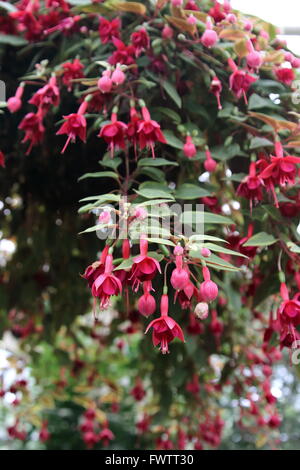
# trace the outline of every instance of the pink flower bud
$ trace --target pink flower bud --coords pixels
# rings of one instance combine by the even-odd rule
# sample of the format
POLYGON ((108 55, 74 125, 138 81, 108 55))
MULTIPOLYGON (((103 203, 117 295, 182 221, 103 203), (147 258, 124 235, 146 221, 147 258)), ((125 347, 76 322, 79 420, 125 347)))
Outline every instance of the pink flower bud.
POLYGON ((201 250, 201 255, 205 257, 207 257, 211 256, 211 252, 208 248, 204 247, 201 250))
POLYGON ((195 25, 197 22, 197 20, 193 14, 190 14, 188 18, 187 17, 187 22, 192 25, 195 25))
POLYGON ((218 36, 216 32, 212 29, 206 29, 201 38, 201 41, 204 46, 208 48, 213 47, 218 41, 218 36))
POLYGON ((98 223, 104 224, 108 224, 110 222, 111 218, 110 212, 106 210, 104 210, 100 215, 98 221, 100 222, 98 223))
POLYGON ((181 269, 175 268, 172 273, 170 281, 172 286, 175 290, 182 290, 188 284, 189 280, 189 276, 186 270, 182 268, 181 269))
POLYGON ((206 319, 208 316, 209 311, 209 307, 207 303, 205 302, 201 302, 196 305, 194 312, 197 318, 201 319, 202 320, 206 319))
POLYGON ((176 245, 175 249, 174 247, 174 252, 173 252, 175 256, 182 256, 184 251, 182 247, 180 245, 176 245))
POLYGON ((22 104, 21 99, 18 98, 14 96, 14 97, 9 98, 7 102, 7 107, 11 113, 15 113, 16 112, 20 109, 22 104))
POLYGON ((210 172, 214 172, 216 168, 217 164, 217 162, 213 159, 209 150, 208 149, 205 151, 206 155, 206 159, 204 163, 204 167, 206 171, 210 172))
POLYGON ((113 84, 113 83, 110 77, 106 75, 103 75, 98 81, 97 85, 99 89, 102 93, 108 93, 111 91, 113 84))
POLYGON ((291 62, 292 67, 295 68, 300 68, 300 59, 295 57, 294 56, 291 62))
POLYGON ((227 15, 226 20, 232 24, 236 24, 237 22, 237 18, 235 14, 231 13, 227 15))
POLYGON ((117 67, 112 74, 111 79, 114 84, 117 85, 123 84, 126 78, 125 74, 124 73, 121 69, 120 67, 117 67))
POLYGON ((200 286, 200 294, 202 298, 205 302, 210 302, 216 299, 218 295, 218 286, 213 281, 209 280, 202 282, 200 286))
POLYGON ((171 39, 173 36, 173 29, 167 25, 165 25, 162 31, 162 38, 165 39, 171 39))
POLYGON ((252 31, 253 25, 251 21, 249 20, 245 20, 244 23, 244 27, 245 31, 249 32, 252 31))
POLYGON ((148 216, 148 210, 143 207, 137 207, 134 213, 134 215, 137 219, 142 220, 146 219, 148 216))
POLYGON ((293 54, 289 52, 285 52, 284 55, 284 57, 285 61, 292 62, 293 58, 294 58, 293 54))
POLYGON ((191 136, 187 136, 186 139, 186 141, 183 147, 183 152, 186 157, 191 158, 195 156, 197 152, 196 148, 191 136))
POLYGON ((256 51, 252 51, 254 52, 249 53, 246 58, 248 67, 250 68, 257 69, 261 66, 263 61, 262 57, 260 53, 256 51))
POLYGON ((151 294, 147 293, 146 293, 139 298, 138 303, 138 309, 141 314, 146 317, 147 317, 151 315, 155 312, 156 308, 156 303, 154 298, 151 294))

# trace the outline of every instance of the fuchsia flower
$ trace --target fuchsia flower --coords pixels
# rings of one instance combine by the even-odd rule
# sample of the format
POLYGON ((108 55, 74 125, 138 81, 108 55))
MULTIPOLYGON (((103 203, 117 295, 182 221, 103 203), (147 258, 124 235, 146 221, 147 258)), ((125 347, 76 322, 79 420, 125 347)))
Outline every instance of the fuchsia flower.
POLYGON ((211 282, 209 269, 205 266, 204 266, 202 270, 204 280, 205 281, 200 284, 200 294, 204 302, 210 302, 216 299, 218 295, 218 288, 217 284, 212 281, 211 282))
POLYGON ((148 256, 148 242, 144 236, 141 236, 140 241, 140 255, 134 258, 134 262, 132 268, 132 273, 130 279, 133 279, 133 285, 139 287, 139 282, 150 281, 153 279, 157 272, 161 273, 161 269, 158 261, 153 258, 148 256))
POLYGON ((107 421, 106 424, 104 426, 103 430, 101 430, 98 436, 98 439, 102 441, 104 446, 108 446, 111 440, 113 440, 115 437, 111 430, 109 429, 107 421))
POLYGON ((113 269, 113 258, 111 254, 107 254, 105 261, 105 267, 104 272, 97 277, 93 283, 92 288, 92 292, 93 296, 100 299, 100 306, 103 308, 108 308, 110 297, 122 293, 122 285, 120 280, 112 273, 113 269))
POLYGON ((22 141, 23 142, 30 141, 30 145, 26 153, 27 156, 30 153, 33 146, 38 144, 43 140, 45 129, 42 120, 42 116, 39 110, 36 114, 32 112, 25 115, 18 127, 25 132, 25 136, 22 141))
POLYGON ((189 274, 187 270, 183 268, 183 251, 182 247, 178 246, 176 246, 174 250, 174 252, 176 260, 176 267, 172 272, 171 278, 170 281, 173 288, 177 291, 183 290, 185 286, 189 283, 189 274))
POLYGON ((185 156, 189 158, 193 158, 196 155, 197 151, 197 150, 193 141, 192 137, 189 135, 186 136, 186 141, 183 147, 183 152, 185 156))
POLYGON ((214 172, 217 166, 217 162, 213 159, 211 153, 208 148, 207 146, 205 150, 206 159, 204 163, 204 166, 205 170, 211 173, 214 172))
POLYGON ((281 283, 280 291, 283 301, 280 305, 278 312, 280 316, 281 321, 285 323, 290 324, 296 326, 300 324, 300 305, 299 296, 300 294, 296 294, 293 299, 290 299, 287 287, 285 283, 281 283))
POLYGON ((144 294, 139 298, 138 303, 138 309, 141 314, 146 317, 150 316, 151 315, 155 312, 156 308, 156 303, 154 297, 150 294, 151 288, 152 290, 151 281, 144 281, 143 286, 144 294))
POLYGON ((99 89, 102 93, 108 93, 112 90, 113 84, 113 82, 111 78, 111 71, 109 70, 107 70, 102 73, 102 77, 98 80, 97 85, 99 89))
POLYGON ((243 95, 246 104, 248 104, 246 94, 251 84, 255 82, 258 78, 253 77, 243 70, 239 70, 233 60, 229 57, 228 63, 233 72, 230 76, 229 81, 230 88, 239 100, 243 95))
POLYGON ((249 169, 249 175, 245 177, 238 187, 237 190, 237 194, 244 197, 250 201, 250 207, 252 212, 252 206, 254 201, 255 204, 263 199, 262 189, 263 183, 263 179, 256 175, 256 163, 251 161, 249 169))
POLYGON ((252 41, 249 39, 246 44, 247 45, 248 53, 246 59, 248 67, 257 71, 261 66, 263 62, 263 59, 260 53, 254 49, 252 41))
POLYGON ((199 302, 196 306, 194 312, 197 318, 201 319, 202 320, 206 319, 208 316, 209 311, 209 307, 207 303, 205 302, 199 302))
POLYGON ((178 338, 184 342, 184 337, 183 332, 179 325, 168 314, 168 298, 167 294, 163 294, 161 300, 161 316, 150 323, 146 329, 145 334, 149 331, 150 328, 153 328, 152 339, 154 347, 160 344, 160 349, 163 354, 169 353, 168 345, 174 338, 178 338))
POLYGON ((151 149, 152 155, 155 159, 154 148, 154 144, 158 141, 162 143, 167 143, 166 139, 160 129, 160 125, 155 121, 151 119, 150 114, 147 108, 143 104, 142 108, 142 112, 143 120, 140 120, 138 124, 138 129, 137 131, 139 139, 139 144, 141 149, 148 147, 151 149))
POLYGON ((81 276, 84 278, 88 281, 89 287, 92 288, 93 283, 100 274, 103 274, 105 267, 105 261, 109 250, 109 246, 107 245, 106 244, 102 252, 100 260, 95 262, 91 265, 87 267, 83 275, 81 276))
POLYGON ((134 46, 131 45, 127 46, 120 40, 114 37, 113 42, 114 46, 116 47, 116 51, 114 51, 110 58, 108 62, 112 65, 122 64, 126 65, 130 65, 135 63, 134 54, 135 54, 135 50, 134 46))
POLYGON ((70 142, 75 142, 77 136, 84 142, 86 141, 86 120, 84 116, 88 105, 87 101, 84 101, 80 106, 77 113, 73 113, 63 117, 65 121, 56 134, 59 135, 67 134, 68 136, 67 140, 61 152, 64 153, 67 147, 70 142))
POLYGON ((15 96, 9 98, 7 102, 7 107, 11 113, 15 113, 16 112, 20 109, 22 105, 22 101, 21 100, 24 90, 24 84, 21 84, 17 89, 15 95, 15 96))
POLYGON ((108 20, 102 17, 100 18, 99 27, 99 32, 100 38, 103 44, 110 42, 115 38, 119 39, 120 35, 121 21, 119 18, 115 18, 111 21, 108 20))
POLYGON ((120 148, 125 149, 125 136, 127 129, 127 125, 122 122, 117 120, 117 115, 114 111, 111 116, 111 123, 103 126, 99 132, 98 137, 103 137, 105 141, 108 145, 110 149, 111 153, 111 157, 113 158, 115 149, 120 148))
POLYGON ((281 82, 288 86, 290 86, 295 79, 295 74, 293 69, 289 68, 279 68, 275 69, 276 78, 281 82))
POLYGON ((1 150, 0 153, 0 166, 4 168, 5 168, 5 156, 3 152, 1 150))
POLYGON ((115 70, 113 72, 111 78, 112 82, 117 86, 123 84, 126 79, 126 77, 124 73, 120 67, 118 65, 115 70))
POLYGON ((68 91, 71 91, 72 87, 72 80, 74 79, 83 78, 84 76, 83 70, 84 68, 83 64, 81 63, 79 59, 74 59, 73 62, 67 62, 62 65, 63 71, 62 82, 63 80, 64 85, 66 85, 68 89, 68 91))
POLYGON ((138 133, 138 124, 140 120, 140 118, 134 105, 133 104, 130 108, 130 120, 128 124, 127 130, 127 134, 128 140, 132 143, 134 147, 134 151, 136 159, 137 159, 137 148, 138 136, 137 131, 138 133))
POLYGON ((222 108, 222 107, 220 99, 220 95, 222 91, 222 85, 220 81, 216 75, 215 78, 214 76, 211 82, 210 89, 210 90, 215 96, 217 100, 218 108, 220 111, 222 108))
POLYGON ((55 76, 52 76, 47 84, 43 87, 38 90, 29 101, 29 103, 34 105, 38 108, 42 109, 43 113, 47 111, 51 106, 58 106, 60 101, 60 96, 59 89, 57 85, 57 81, 55 76))
POLYGON ((130 38, 131 42, 135 49, 135 56, 138 57, 141 53, 143 51, 148 49, 150 45, 150 39, 148 34, 144 27, 140 29, 140 30, 133 33, 132 33, 130 38))
POLYGON ((218 34, 213 30, 212 23, 210 19, 207 19, 206 24, 206 29, 201 38, 201 41, 204 46, 208 48, 210 48, 214 46, 218 41, 218 34))

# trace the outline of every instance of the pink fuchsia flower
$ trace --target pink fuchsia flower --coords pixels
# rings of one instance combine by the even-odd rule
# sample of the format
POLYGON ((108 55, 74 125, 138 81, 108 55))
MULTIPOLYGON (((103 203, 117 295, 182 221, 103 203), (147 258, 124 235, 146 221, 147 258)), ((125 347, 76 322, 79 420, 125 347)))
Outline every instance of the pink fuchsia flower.
POLYGON ((289 68, 278 68, 276 69, 275 70, 275 74, 277 79, 284 84, 288 86, 290 86, 295 79, 295 73, 293 69, 289 68))
POLYGON ((211 153, 208 148, 205 149, 205 153, 206 159, 204 162, 204 166, 205 170, 211 173, 214 172, 217 166, 217 162, 213 159, 211 153))
POLYGON ((288 324, 292 324, 296 327, 300 322, 300 306, 299 295, 296 294, 293 299, 290 299, 287 287, 285 283, 281 283, 280 291, 283 301, 280 305, 278 312, 280 316, 280 320, 288 324))
POLYGON ((63 117, 65 121, 56 134, 61 135, 65 134, 69 136, 68 137, 66 142, 61 152, 64 153, 70 141, 74 143, 78 136, 84 143, 86 140, 86 120, 84 116, 88 105, 87 101, 84 101, 80 106, 77 112, 64 116, 63 117))
POLYGON ((113 112, 111 116, 111 123, 103 126, 99 132, 98 137, 103 137, 105 141, 108 145, 110 149, 112 159, 113 158, 115 149, 120 148, 125 149, 125 136, 127 129, 127 125, 122 122, 117 120, 117 113, 113 112))
POLYGON ((138 57, 141 53, 143 51, 148 49, 150 45, 150 39, 148 34, 144 27, 140 29, 140 30, 133 33, 132 33, 130 38, 131 42, 135 49, 135 56, 138 57))
POLYGON ((197 150, 193 141, 192 137, 189 135, 187 136, 186 137, 186 141, 183 147, 183 152, 185 156, 189 158, 193 158, 196 155, 197 151, 197 150))
POLYGON ((99 89, 102 93, 108 93, 112 90, 113 84, 113 82, 111 78, 111 71, 109 70, 107 70, 102 73, 102 77, 98 80, 97 85, 99 89))
POLYGON ((139 287, 139 282, 150 281, 153 279, 157 272, 161 273, 161 269, 158 261, 153 258, 148 256, 148 242, 144 236, 141 236, 140 241, 140 255, 133 259, 132 273, 130 279, 133 279, 133 285, 139 287))
POLYGON ((113 42, 113 43, 116 48, 116 49, 111 56, 108 61, 111 65, 123 64, 128 66, 135 63, 135 57, 134 59, 135 50, 134 46, 130 45, 126 46, 127 45, 120 40, 115 38, 114 37, 113 42))
POLYGON ((178 300, 182 309, 188 309, 190 306, 192 297, 197 295, 197 290, 193 283, 189 281, 182 291, 176 291, 175 296, 177 300, 178 297, 178 300))
POLYGON ((32 112, 25 115, 18 127, 25 132, 25 136, 22 141, 23 142, 30 141, 30 145, 26 153, 27 156, 30 153, 33 146, 38 144, 43 140, 45 129, 42 121, 42 117, 40 112, 38 110, 37 114, 32 112))
POLYGON ((126 76, 122 70, 118 65, 115 70, 114 70, 112 74, 111 79, 114 84, 118 86, 119 85, 123 84, 126 79, 126 76))
POLYGON ((47 111, 51 106, 58 106, 60 101, 60 96, 59 89, 57 85, 57 81, 55 76, 53 76, 46 85, 38 90, 29 101, 29 103, 34 105, 37 107, 42 109, 43 113, 47 111))
POLYGON ((169 353, 168 345, 174 338, 178 338, 184 342, 184 337, 183 332, 179 325, 168 314, 168 298, 167 294, 163 294, 161 300, 161 316, 150 323, 147 328, 145 332, 146 334, 150 328, 153 328, 152 337, 153 345, 156 346, 160 345, 160 349, 163 354, 169 353))
POLYGON ((109 250, 109 246, 107 245, 106 245, 103 250, 101 254, 100 260, 95 262, 91 265, 88 266, 82 276, 84 278, 88 281, 89 287, 92 288, 93 283, 100 274, 103 274, 105 267, 105 261, 109 250))
POLYGON ((141 206, 139 207, 137 207, 134 212, 134 217, 138 219, 139 220, 144 220, 148 217, 148 213, 147 209, 141 206))
POLYGON ((221 100, 220 102, 220 97, 222 90, 222 85, 220 81, 216 75, 212 80, 210 86, 210 90, 215 96, 217 100, 218 108, 220 110, 222 109, 221 100))
POLYGON ((157 141, 163 143, 167 143, 166 139, 160 129, 160 125, 155 121, 151 119, 150 114, 148 110, 145 105, 142 105, 142 112, 143 120, 140 120, 138 124, 138 128, 137 132, 139 140, 139 145, 141 149, 148 147, 150 148, 152 153, 152 157, 155 158, 154 150, 154 146, 157 141))
POLYGON ((99 27, 99 35, 101 40, 103 44, 110 42, 115 38, 119 39, 120 35, 121 21, 119 18, 115 18, 111 21, 108 20, 102 17, 100 18, 99 27))
POLYGON ((151 315, 155 312, 156 308, 156 303, 154 297, 150 294, 151 288, 152 290, 151 281, 144 281, 143 286, 144 294, 139 298, 138 303, 138 309, 141 314, 146 317, 150 316, 151 315))
POLYGON ((145 389, 144 389, 142 381, 138 378, 136 380, 135 386, 131 389, 130 393, 134 398, 136 401, 140 401, 145 397, 146 393, 145 389))
POLYGON ((252 212, 252 206, 254 201, 255 204, 263 199, 262 189, 263 183, 263 179, 256 175, 256 163, 251 161, 249 169, 249 174, 244 178, 240 184, 237 189, 237 194, 244 197, 250 201, 250 207, 252 212))
POLYGON ((228 63, 233 72, 230 76, 229 81, 230 88, 239 100, 243 95, 246 104, 248 104, 246 94, 248 90, 252 83, 254 83, 257 79, 249 74, 243 70, 239 70, 233 60, 229 57, 228 63))
POLYGON ((218 34, 213 30, 211 21, 209 18, 206 22, 206 29, 205 31, 201 37, 201 42, 205 47, 210 48, 214 46, 218 41, 218 34))
POLYGON ((211 252, 208 248, 204 247, 201 250, 201 255, 204 257, 209 257, 211 256, 211 252))
POLYGON ((111 440, 115 439, 115 437, 111 430, 109 429, 108 424, 109 423, 106 423, 103 430, 102 429, 98 435, 99 440, 101 440, 102 441, 104 446, 108 446, 111 440))
POLYGON ((166 25, 165 25, 162 31, 162 38, 165 39, 170 39, 172 38, 174 33, 172 28, 170 26, 166 25))
POLYGON ((24 90, 24 84, 20 84, 16 91, 15 96, 9 98, 7 102, 7 107, 11 113, 15 113, 16 112, 21 108, 22 104, 21 98, 22 98, 24 90))
POLYGON ((134 147, 134 151, 136 159, 137 159, 137 151, 138 133, 137 135, 138 129, 138 125, 140 118, 134 105, 134 103, 131 103, 130 112, 130 120, 128 124, 127 130, 127 134, 128 140, 132 143, 134 147))
POLYGON ((226 18, 226 14, 224 10, 224 6, 217 1, 216 1, 214 5, 209 11, 209 16, 213 18, 215 22, 216 24, 226 18))
POLYGON ((174 248, 174 252, 176 260, 176 267, 172 272, 171 278, 170 281, 173 288, 177 291, 183 290, 185 286, 189 283, 189 274, 187 270, 183 268, 183 250, 181 246, 177 246, 174 248))
POLYGON ((249 68, 258 71, 258 70, 261 66, 263 62, 262 54, 254 49, 252 41, 249 39, 246 44, 247 46, 248 54, 246 57, 247 64, 249 68))
POLYGON ((3 152, 1 150, 0 153, 0 166, 4 168, 5 168, 5 156, 3 152))
POLYGON ((218 295, 218 288, 217 284, 212 281, 211 282, 209 269, 205 266, 204 266, 202 270, 204 280, 205 281, 200 284, 200 294, 204 302, 210 302, 216 299, 218 295))
POLYGON ((48 423, 49 422, 45 421, 42 423, 42 427, 39 434, 39 440, 44 443, 48 441, 50 439, 51 435, 48 430, 48 423))
POLYGON ((83 64, 81 63, 79 59, 74 59, 73 62, 67 62, 62 65, 63 70, 63 74, 62 78, 63 84, 67 86, 69 92, 72 88, 72 80, 75 79, 83 78, 84 76, 83 70, 84 68, 83 64))
POLYGON ((113 267, 113 258, 111 254, 107 254, 105 262, 105 268, 103 274, 100 274, 95 280, 92 286, 92 292, 93 296, 100 299, 100 305, 103 309, 108 307, 111 296, 117 295, 122 292, 122 285, 120 280, 112 273, 113 267))

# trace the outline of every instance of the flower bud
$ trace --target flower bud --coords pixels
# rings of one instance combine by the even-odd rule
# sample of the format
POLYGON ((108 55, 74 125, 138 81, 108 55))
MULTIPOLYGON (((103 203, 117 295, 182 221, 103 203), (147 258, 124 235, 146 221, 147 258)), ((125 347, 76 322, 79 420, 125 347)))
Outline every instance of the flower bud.
POLYGON ((126 78, 126 76, 123 71, 122 71, 120 67, 117 67, 112 74, 111 79, 114 84, 117 85, 123 84, 126 78))
POLYGON ((147 293, 141 296, 138 301, 138 305, 137 306, 139 311, 143 316, 147 317, 151 315, 155 312, 156 308, 156 303, 154 298, 151 294, 147 293))
POLYGON ((206 29, 201 38, 201 41, 204 46, 208 48, 213 47, 218 41, 218 36, 216 32, 212 29, 206 29))
POLYGON ((189 277, 188 273, 185 269, 181 269, 175 268, 172 273, 170 281, 172 286, 175 290, 182 290, 187 285, 189 281, 189 277))
POLYGON ((111 91, 113 84, 113 83, 110 77, 106 75, 103 75, 98 81, 97 85, 99 89, 102 93, 108 93, 111 91))
POLYGON ((205 257, 207 257, 211 256, 211 252, 208 248, 204 247, 201 250, 201 255, 205 257))
POLYGON ((208 316, 209 311, 209 307, 207 303, 205 302, 201 302, 196 305, 194 312, 197 318, 201 319, 202 320, 206 319, 208 316))
POLYGON ((200 286, 200 294, 202 298, 205 302, 210 302, 216 299, 218 295, 218 288, 217 284, 210 280, 205 280, 207 281, 202 282, 200 286))

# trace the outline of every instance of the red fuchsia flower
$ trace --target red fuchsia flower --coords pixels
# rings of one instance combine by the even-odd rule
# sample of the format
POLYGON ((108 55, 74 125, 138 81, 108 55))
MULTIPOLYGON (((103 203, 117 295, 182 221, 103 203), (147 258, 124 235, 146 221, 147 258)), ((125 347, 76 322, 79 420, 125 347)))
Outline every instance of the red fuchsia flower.
POLYGON ((104 429, 99 433, 98 438, 102 441, 104 446, 107 447, 109 444, 111 440, 115 439, 115 437, 111 430, 110 430, 108 426, 108 421, 105 425, 104 429))
POLYGON ((97 85, 99 89, 102 93, 108 93, 112 90, 113 84, 113 82, 111 78, 111 71, 109 70, 107 70, 102 73, 102 77, 98 80, 97 85))
POLYGON ((111 153, 111 157, 113 158, 115 149, 120 148, 125 149, 125 137, 127 130, 127 125, 122 122, 117 120, 117 113, 113 111, 111 118, 111 123, 103 126, 99 132, 98 137, 103 137, 105 141, 108 145, 111 153))
POLYGON ((251 161, 249 169, 249 175, 244 178, 240 184, 237 189, 237 194, 249 200, 250 204, 251 211, 252 213, 252 209, 253 201, 255 205, 256 204, 261 201, 262 201, 263 197, 262 189, 263 183, 263 179, 256 175, 256 163, 251 161))
POLYGON ((130 120, 128 124, 127 133, 128 140, 132 143, 134 147, 134 151, 136 159, 137 159, 137 154, 138 130, 138 126, 140 119, 140 118, 134 105, 134 103, 131 103, 130 112, 130 120))
POLYGON ((111 77, 112 81, 116 86, 120 85, 124 83, 126 79, 126 76, 122 70, 120 66, 117 66, 113 72, 111 77))
POLYGON ((202 320, 206 319, 208 316, 209 311, 209 307, 207 303, 205 302, 199 302, 196 306, 194 312, 197 318, 201 319, 202 320))
POLYGON ((221 22, 224 18, 225 20, 226 15, 224 11, 224 6, 217 1, 216 1, 214 6, 209 10, 209 16, 213 18, 216 23, 221 22))
POLYGON ((140 29, 140 30, 133 33, 130 35, 131 42, 135 49, 135 56, 138 57, 143 51, 148 49, 150 45, 150 39, 148 34, 144 27, 140 29))
POLYGON ((211 153, 208 148, 209 147, 206 147, 205 152, 206 159, 204 163, 204 166, 205 170, 211 173, 214 172, 217 166, 217 162, 213 159, 211 153))
MULTIPOLYGON (((130 268, 124 269, 118 269, 116 268, 114 272, 116 276, 121 282, 125 287, 129 282, 130 272, 130 268)), ((128 239, 124 239, 122 243, 122 256, 124 260, 129 259, 130 255, 130 243, 128 239)))
POLYGON ((70 141, 74 143, 78 136, 84 143, 86 140, 86 120, 84 116, 88 105, 87 101, 84 101, 80 106, 77 113, 73 113, 63 117, 65 121, 58 131, 57 131, 56 135, 61 135, 65 134, 69 136, 68 137, 66 142, 61 152, 64 153, 70 141))
POLYGON ((179 302, 182 309, 188 309, 190 306, 192 297, 197 296, 198 291, 197 290, 197 289, 192 282, 188 282, 184 289, 180 291, 176 291, 175 296, 175 302, 177 298, 179 302))
POLYGON ((99 35, 101 40, 103 44, 110 42, 115 38, 119 39, 120 35, 121 21, 119 18, 115 18, 111 21, 108 20, 102 17, 100 18, 99 27, 99 35))
POLYGON ((79 59, 74 59, 73 62, 67 62, 62 65, 63 70, 63 74, 62 78, 63 84, 67 86, 69 92, 72 88, 72 80, 75 79, 83 78, 84 77, 84 73, 83 72, 84 66, 80 61, 79 59))
POLYGON ((143 386, 142 381, 138 378, 137 380, 136 378, 136 383, 135 385, 130 392, 130 393, 134 398, 136 401, 140 401, 146 396, 146 392, 143 386))
POLYGON ((51 106, 58 106, 60 101, 60 96, 59 89, 57 85, 57 81, 55 76, 52 76, 47 84, 43 87, 38 90, 29 101, 29 103, 34 105, 38 108, 42 109, 43 113, 47 111, 51 106))
POLYGON ((199 394, 200 390, 199 378, 197 374, 193 374, 192 380, 186 384, 186 390, 195 396, 196 396, 199 394))
POLYGON ((222 107, 220 99, 220 95, 222 91, 222 85, 220 81, 216 75, 215 78, 214 76, 211 82, 210 89, 210 90, 215 96, 217 100, 218 108, 220 111, 222 108, 222 107))
POLYGON ((100 304, 101 308, 107 308, 111 296, 117 295, 122 292, 122 285, 120 280, 112 273, 113 267, 113 258, 111 254, 107 254, 105 261, 105 268, 103 274, 100 274, 95 280, 92 286, 92 292, 93 296, 100 299, 100 304))
POLYGON ((279 427, 281 423, 281 419, 279 415, 275 414, 274 414, 269 418, 268 422, 268 426, 273 429, 279 427))
POLYGON ((88 431, 83 434, 83 440, 86 445, 89 449, 92 449, 99 441, 99 436, 94 433, 94 431, 88 431))
POLYGON ((146 317, 150 316, 151 315, 155 312, 156 308, 156 303, 154 297, 150 294, 151 288, 152 290, 151 281, 145 281, 143 284, 143 288, 144 294, 139 298, 138 303, 138 309, 141 314, 146 317))
POLYGON ((49 422, 45 421, 42 423, 42 427, 39 434, 39 440, 44 443, 48 441, 49 440, 51 436, 48 430, 48 423, 49 422))
POLYGON ((25 136, 22 141, 23 143, 29 140, 30 144, 26 154, 27 156, 31 151, 33 146, 39 144, 43 140, 45 129, 42 120, 42 116, 39 110, 36 114, 32 112, 25 115, 18 127, 25 132, 25 136))
POLYGON ((132 273, 130 279, 133 279, 133 285, 136 286, 137 291, 140 282, 151 281, 155 276, 157 272, 161 273, 161 269, 158 261, 153 258, 148 256, 148 242, 144 236, 141 236, 140 241, 140 255, 133 259, 132 273))
POLYGON ((177 291, 183 290, 185 286, 189 283, 189 274, 187 270, 183 268, 183 248, 180 246, 176 246, 174 250, 174 252, 176 260, 176 267, 172 272, 171 278, 170 281, 173 288, 177 291))
POLYGON ((300 324, 300 307, 299 294, 296 294, 293 299, 290 299, 287 287, 285 283, 281 283, 280 291, 283 301, 280 305, 278 312, 280 316, 280 321, 285 323, 292 324, 296 326, 300 324))
POLYGON ((207 19, 206 24, 206 29, 202 36, 201 37, 201 42, 205 47, 210 48, 214 46, 218 41, 219 38, 218 37, 217 33, 213 30, 212 23, 210 19, 207 19))
POLYGON ((247 64, 250 69, 255 69, 258 73, 258 70, 261 66, 263 62, 263 59, 260 53, 254 49, 252 41, 249 39, 246 44, 247 46, 248 54, 246 57, 247 64))
POLYGON ((196 4, 194 0, 190 0, 186 3, 185 8, 187 10, 200 11, 200 9, 197 4, 196 4))
POLYGON ((55 8, 60 7, 64 12, 68 12, 70 9, 69 5, 68 4, 65 0, 46 0, 45 3, 46 7, 49 8, 55 8))
POLYGON ((183 151, 184 155, 188 158, 192 158, 196 155, 197 151, 196 147, 191 136, 189 135, 187 136, 186 137, 186 141, 183 147, 183 151))
POLYGON ((238 99, 244 96, 245 103, 248 104, 246 94, 251 84, 255 82, 258 78, 253 77, 243 70, 239 70, 233 60, 229 57, 228 63, 233 72, 230 76, 229 81, 230 88, 238 99))
POLYGON ((204 280, 205 281, 200 284, 200 294, 204 302, 210 302, 216 299, 218 295, 218 287, 210 278, 210 274, 209 270, 205 265, 202 270, 204 280))
POLYGON ((288 86, 290 86, 295 79, 295 74, 293 69, 289 68, 278 68, 276 69, 275 70, 275 74, 277 79, 284 84, 288 86))
POLYGON ((190 335, 194 335, 197 336, 204 333, 205 328, 203 323, 199 322, 199 321, 192 312, 189 315, 189 322, 187 327, 187 331, 190 335))
POLYGON ((150 323, 147 328, 145 332, 146 334, 150 328, 153 328, 152 339, 154 347, 160 345, 160 349, 163 354, 169 353, 168 345, 174 338, 178 338, 184 342, 184 336, 182 330, 178 324, 168 314, 168 298, 167 294, 163 294, 161 300, 161 316, 150 323))
POLYGON ((128 66, 134 64, 135 62, 134 53, 135 55, 135 50, 134 46, 130 45, 126 46, 121 40, 114 38, 113 43, 116 48, 116 49, 111 56, 108 61, 111 65, 123 64, 128 66))
POLYGON ((4 168, 5 168, 5 156, 3 152, 1 150, 0 153, 0 166, 4 168))
POLYGON ((167 142, 163 134, 160 129, 160 125, 155 121, 151 119, 150 114, 148 110, 143 103, 141 108, 143 120, 139 120, 137 133, 139 138, 139 145, 141 149, 148 147, 150 148, 152 153, 152 157, 155 158, 154 149, 154 144, 158 141, 166 144, 167 142))
POLYGON ((22 105, 22 101, 21 100, 24 90, 24 84, 20 84, 16 91, 15 96, 9 98, 7 102, 7 107, 11 113, 15 113, 16 112, 20 109, 22 105))
POLYGON ((109 250, 109 246, 107 244, 103 249, 100 260, 95 262, 87 267, 83 275, 81 276, 84 278, 88 281, 89 287, 92 288, 92 286, 97 277, 101 274, 103 274, 105 267, 105 261, 109 250))

